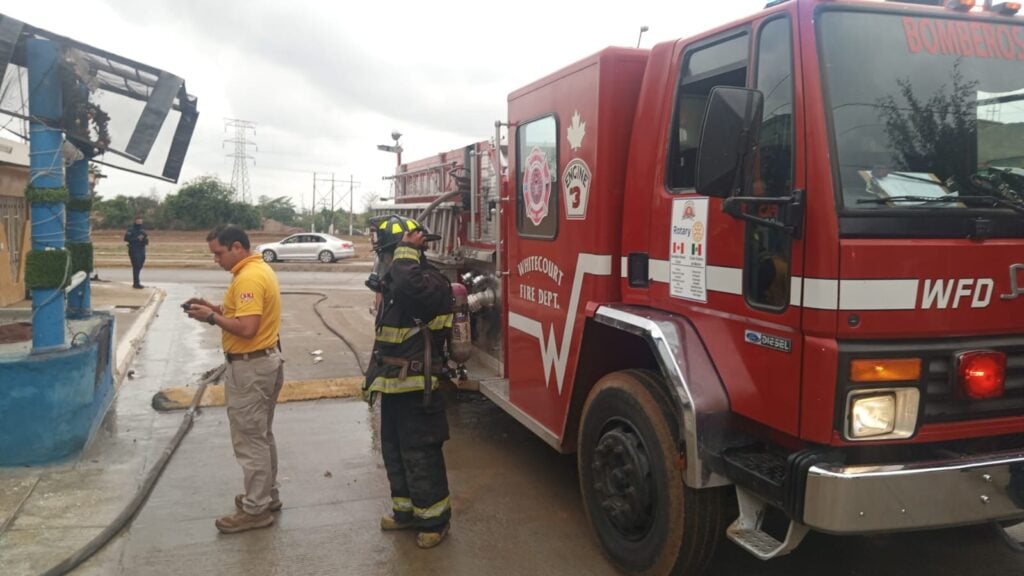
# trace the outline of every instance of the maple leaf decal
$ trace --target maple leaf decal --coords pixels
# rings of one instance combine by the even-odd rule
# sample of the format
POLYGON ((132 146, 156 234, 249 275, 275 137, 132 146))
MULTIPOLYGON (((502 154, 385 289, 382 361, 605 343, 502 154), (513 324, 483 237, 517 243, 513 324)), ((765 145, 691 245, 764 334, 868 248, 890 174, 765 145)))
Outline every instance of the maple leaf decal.
POLYGON ((581 147, 585 132, 586 123, 581 121, 581 120, 578 110, 573 113, 571 125, 567 128, 567 138, 570 144, 571 149, 575 151, 581 147))

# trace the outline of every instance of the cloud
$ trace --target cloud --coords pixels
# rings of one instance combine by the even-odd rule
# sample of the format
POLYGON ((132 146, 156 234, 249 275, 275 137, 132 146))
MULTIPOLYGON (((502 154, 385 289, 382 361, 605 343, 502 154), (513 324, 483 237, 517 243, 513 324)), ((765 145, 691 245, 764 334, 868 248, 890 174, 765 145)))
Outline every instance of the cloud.
MULTIPOLYGON (((505 117, 507 94, 524 85, 608 45, 634 45, 640 24, 651 26, 643 45, 694 33, 761 8, 763 0, 734 0, 727 3, 663 2, 652 0, 634 0, 627 12, 580 1, 557 2, 528 0, 498 6, 460 0, 437 3, 400 1, 327 4, 313 0, 222 2, 194 0, 98 0, 87 4, 63 0, 42 4, 25 3, 9 14, 32 24, 183 76, 189 92, 199 97, 199 121, 181 179, 212 173, 229 182, 233 167, 223 119, 238 118, 256 122, 254 164, 247 164, 254 197, 291 195, 298 205, 310 202, 313 172, 353 175, 361 184, 356 198, 371 190, 387 195, 388 183, 381 178, 393 172, 394 156, 376 151, 376 144, 390 143, 391 129, 403 131, 406 161, 487 139, 493 132, 493 121, 505 117)), ((155 186, 161 195, 174 190, 174 186, 111 171, 101 187, 104 195, 144 193, 155 186)))

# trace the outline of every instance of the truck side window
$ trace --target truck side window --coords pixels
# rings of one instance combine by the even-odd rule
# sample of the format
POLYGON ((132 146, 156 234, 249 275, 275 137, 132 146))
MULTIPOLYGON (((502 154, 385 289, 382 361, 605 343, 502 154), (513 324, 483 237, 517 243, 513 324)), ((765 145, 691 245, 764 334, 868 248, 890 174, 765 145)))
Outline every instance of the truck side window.
MULTIPOLYGON (((793 65, 790 23, 789 18, 779 18, 767 22, 761 29, 758 41, 756 87, 764 96, 764 112, 752 194, 756 196, 786 196, 793 189, 793 110, 793 65)), ((789 303, 791 238, 784 231, 748 222, 746 234, 745 294, 751 305, 781 310, 789 303)), ((757 216, 770 219, 777 217, 778 206, 756 206, 757 216)))
POLYGON ((557 123, 554 116, 546 116, 520 125, 516 131, 517 149, 517 163, 516 225, 519 236, 546 239, 553 239, 557 235, 559 215, 558 150, 557 123))
POLYGON ((749 56, 749 36, 745 31, 736 35, 699 48, 689 53, 684 59, 680 80, 674 117, 675 132, 670 139, 670 155, 667 178, 669 188, 674 190, 691 189, 695 186, 696 161, 707 98, 712 88, 720 85, 746 87, 749 56))

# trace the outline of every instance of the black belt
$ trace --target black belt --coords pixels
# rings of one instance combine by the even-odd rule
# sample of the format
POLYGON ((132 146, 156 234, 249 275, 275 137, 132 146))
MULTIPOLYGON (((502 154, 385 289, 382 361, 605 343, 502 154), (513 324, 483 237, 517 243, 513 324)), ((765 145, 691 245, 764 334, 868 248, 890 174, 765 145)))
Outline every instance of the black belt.
POLYGON ((275 348, 264 349, 245 353, 225 353, 225 357, 229 363, 238 360, 246 360, 264 357, 269 355, 277 349, 275 348))

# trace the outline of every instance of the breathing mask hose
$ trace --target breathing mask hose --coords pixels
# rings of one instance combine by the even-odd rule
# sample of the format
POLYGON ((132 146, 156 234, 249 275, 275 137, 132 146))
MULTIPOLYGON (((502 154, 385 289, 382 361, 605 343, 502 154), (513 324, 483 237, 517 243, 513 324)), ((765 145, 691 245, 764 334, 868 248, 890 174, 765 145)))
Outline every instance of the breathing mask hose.
POLYGON ((424 407, 430 406, 432 393, 432 334, 427 324, 417 321, 420 326, 420 329, 425 339, 424 346, 424 361, 423 365, 424 379, 424 384, 423 403, 424 407))

